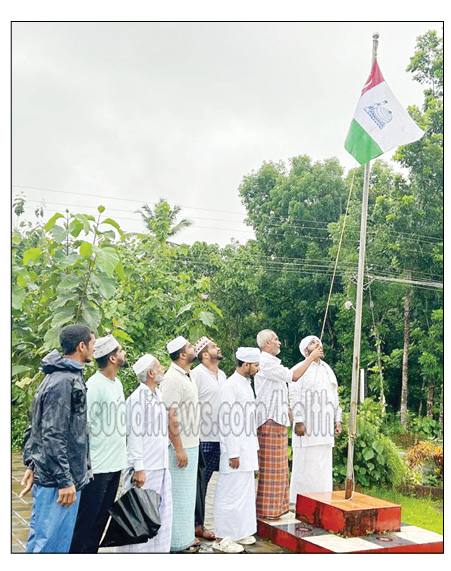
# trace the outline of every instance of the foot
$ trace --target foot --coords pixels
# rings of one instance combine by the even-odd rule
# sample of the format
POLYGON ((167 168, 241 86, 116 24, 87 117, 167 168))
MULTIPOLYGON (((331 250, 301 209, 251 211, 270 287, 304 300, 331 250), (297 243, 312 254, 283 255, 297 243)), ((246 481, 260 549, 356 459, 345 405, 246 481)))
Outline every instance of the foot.
POLYGON ((256 543, 256 541, 255 537, 251 535, 245 538, 238 540, 236 543, 243 545, 251 545, 255 543, 256 543))
POLYGON ((219 541, 217 539, 213 544, 213 549, 225 553, 240 553, 244 551, 243 546, 233 541, 228 538, 225 538, 219 541))
POLYGON ((202 526, 197 526, 195 529, 195 536, 198 537, 205 539, 211 540, 215 539, 215 534, 210 530, 209 530, 202 526))

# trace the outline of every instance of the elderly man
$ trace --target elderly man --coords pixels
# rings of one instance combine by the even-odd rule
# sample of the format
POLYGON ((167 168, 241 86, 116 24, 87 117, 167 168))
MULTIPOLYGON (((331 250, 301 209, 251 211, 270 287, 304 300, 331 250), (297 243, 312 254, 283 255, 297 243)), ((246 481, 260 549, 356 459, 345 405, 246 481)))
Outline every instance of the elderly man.
POLYGON ((218 368, 223 357, 220 347, 213 341, 203 335, 195 344, 195 355, 201 363, 192 370, 191 376, 198 389, 198 395, 201 412, 200 442, 199 457, 198 482, 196 505, 195 532, 197 537, 202 537, 206 539, 215 539, 214 533, 204 527, 205 499, 208 484, 213 472, 219 470, 219 463, 220 451, 218 421, 219 399, 220 388, 226 379, 225 373, 218 368))
POLYGON ((87 380, 87 402, 91 461, 94 478, 82 491, 75 529, 69 553, 97 553, 104 530, 109 517, 108 511, 114 502, 119 484, 121 472, 126 466, 126 445, 125 400, 122 384, 117 376, 120 369, 128 367, 126 360, 126 351, 111 334, 96 340, 94 355, 99 370, 87 380))
POLYGON ((226 380, 220 391, 220 403, 219 420, 221 453, 219 475, 215 493, 214 510, 216 541, 213 545, 214 550, 229 553, 238 553, 244 550, 243 545, 249 545, 256 542, 253 536, 257 529, 255 499, 255 486, 254 471, 258 469, 258 441, 256 433, 256 403, 250 380, 259 370, 260 351, 256 348, 241 347, 236 352, 237 366, 235 372, 226 380))
MULTIPOLYGON (((332 460, 334 441, 334 434, 341 434, 342 427, 341 423, 342 411, 339 405, 337 379, 330 366, 318 356, 309 366, 299 383, 290 385, 290 400, 293 416, 293 459, 290 492, 290 502, 295 504, 298 494, 317 492, 333 492, 332 460)), ((299 348, 302 355, 307 359, 322 346, 320 339, 315 336, 308 336, 301 341, 299 348)), ((294 367, 293 371, 300 367, 299 363, 294 367)))
POLYGON ((141 544, 121 546, 114 550, 118 552, 149 553, 164 553, 170 551, 172 522, 172 498, 171 475, 168 468, 168 414, 158 386, 164 377, 164 368, 156 358, 149 354, 145 354, 132 366, 140 384, 126 401, 127 437, 127 458, 129 467, 124 475, 125 489, 128 489, 134 481, 138 487, 154 490, 161 495, 161 503, 159 507, 161 526, 156 536, 141 544))
POLYGON ((259 448, 259 475, 257 495, 257 517, 263 519, 276 519, 289 511, 289 479, 288 456, 288 439, 287 428, 290 424, 290 416, 288 400, 288 383, 295 382, 302 376, 314 359, 321 355, 321 349, 315 349, 295 371, 283 366, 277 356, 280 351, 281 342, 274 331, 267 329, 259 332, 257 336, 257 343, 261 350, 260 369, 255 378, 255 388, 258 411, 257 416, 259 448))
POLYGON ((81 492, 91 478, 87 424, 86 392, 83 371, 84 364, 90 362, 94 350, 95 334, 90 328, 82 324, 64 326, 59 336, 63 355, 54 349, 42 360, 41 367, 46 376, 35 392, 31 412, 31 425, 27 431, 24 452, 24 462, 27 467, 22 483, 24 488, 20 494, 22 498, 32 487, 33 503, 30 521, 30 531, 26 549, 27 553, 68 553, 77 516, 81 492))
POLYGON ((198 393, 197 388, 190 376, 190 369, 195 357, 193 345, 183 337, 179 336, 168 343, 167 348, 172 362, 161 384, 161 390, 164 402, 168 410, 169 418, 169 438, 171 445, 169 449, 169 465, 172 481, 172 495, 174 515, 172 529, 171 552, 193 551, 197 550, 194 528, 194 518, 196 494, 196 483, 199 448, 199 429, 200 419, 198 407, 198 393))

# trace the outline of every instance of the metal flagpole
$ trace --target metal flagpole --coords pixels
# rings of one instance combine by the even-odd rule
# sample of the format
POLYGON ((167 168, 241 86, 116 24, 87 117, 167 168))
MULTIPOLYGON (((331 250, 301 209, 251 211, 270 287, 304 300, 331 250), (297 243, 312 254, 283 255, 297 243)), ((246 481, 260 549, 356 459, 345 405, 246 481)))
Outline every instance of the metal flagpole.
MULTIPOLYGON (((345 499, 350 499, 353 492, 353 473, 354 441, 356 434, 356 426, 357 404, 359 380, 360 362, 361 329, 363 296, 363 287, 365 260, 368 202, 369 180, 371 167, 369 162, 365 164, 364 173, 364 182, 362 200, 362 206, 359 253, 358 276, 357 284, 354 338, 350 412, 349 421, 348 444, 347 470, 345 492, 345 499)), ((379 34, 374 32, 373 37, 372 62, 377 58, 377 51, 379 34)))

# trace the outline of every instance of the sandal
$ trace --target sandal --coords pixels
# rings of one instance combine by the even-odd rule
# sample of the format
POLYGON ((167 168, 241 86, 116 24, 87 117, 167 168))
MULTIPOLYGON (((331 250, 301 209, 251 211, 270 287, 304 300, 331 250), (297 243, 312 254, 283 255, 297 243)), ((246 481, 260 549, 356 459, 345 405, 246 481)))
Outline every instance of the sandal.
POLYGON ((173 553, 197 553, 200 549, 201 546, 199 541, 199 544, 195 544, 185 549, 180 551, 172 552, 173 553))
POLYGON ((213 540, 217 538, 216 537, 213 531, 207 529, 203 526, 201 526, 201 530, 199 531, 195 531, 195 536, 201 538, 209 540, 213 540))

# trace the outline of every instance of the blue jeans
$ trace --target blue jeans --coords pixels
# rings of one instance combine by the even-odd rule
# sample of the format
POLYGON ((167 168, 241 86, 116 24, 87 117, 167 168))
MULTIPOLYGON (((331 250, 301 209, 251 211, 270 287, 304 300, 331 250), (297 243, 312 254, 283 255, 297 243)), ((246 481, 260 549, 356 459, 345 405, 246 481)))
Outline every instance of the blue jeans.
POLYGON ((72 539, 80 498, 80 492, 77 490, 76 501, 70 506, 63 506, 57 503, 58 495, 58 488, 46 487, 34 484, 32 489, 33 503, 30 521, 30 531, 26 548, 26 553, 68 553, 72 539))

